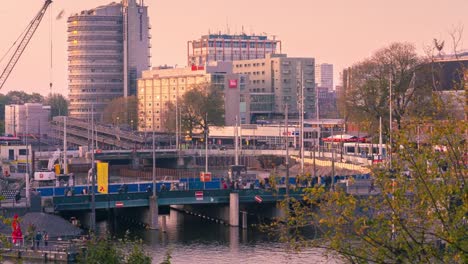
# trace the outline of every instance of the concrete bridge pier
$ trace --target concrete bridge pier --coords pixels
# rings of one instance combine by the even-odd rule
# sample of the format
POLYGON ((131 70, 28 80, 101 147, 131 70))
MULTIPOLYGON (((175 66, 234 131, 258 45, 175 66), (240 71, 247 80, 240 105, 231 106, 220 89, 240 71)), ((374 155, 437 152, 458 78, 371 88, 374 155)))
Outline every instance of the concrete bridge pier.
POLYGON ((132 157, 132 161, 131 165, 132 169, 140 169, 140 164, 142 164, 141 160, 137 155, 133 154, 132 157))
POLYGON ((177 167, 180 168, 184 167, 185 163, 184 158, 182 157, 178 157, 177 160, 177 167))
POLYGON ((241 221, 242 219, 241 223, 242 229, 247 229, 247 224, 248 226, 247 219, 247 211, 241 211, 241 217, 242 217, 241 221))
POLYGON ((230 226, 234 226, 235 227, 239 226, 239 193, 230 193, 230 198, 229 217, 229 222, 230 226))
POLYGON ((168 216, 164 215, 162 216, 161 227, 161 231, 164 233, 166 233, 167 228, 166 225, 167 227, 166 222, 167 222, 166 219, 167 221, 166 217, 168 216))
POLYGON ((158 218, 159 214, 158 207, 157 196, 155 195, 151 195, 153 196, 149 197, 149 218, 148 220, 150 229, 155 230, 159 229, 158 222, 158 218))

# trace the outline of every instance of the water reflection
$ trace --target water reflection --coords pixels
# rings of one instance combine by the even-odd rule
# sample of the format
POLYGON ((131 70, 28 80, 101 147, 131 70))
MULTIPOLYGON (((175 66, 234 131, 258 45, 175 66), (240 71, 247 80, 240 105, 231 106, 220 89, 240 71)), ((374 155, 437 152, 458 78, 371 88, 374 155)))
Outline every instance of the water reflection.
MULTIPOLYGON (((188 263, 192 264, 197 263, 240 263, 253 264, 265 262, 274 264, 281 263, 301 264, 308 263, 340 263, 334 257, 328 258, 325 256, 323 251, 316 249, 308 249, 298 253, 289 252, 285 249, 285 245, 275 241, 271 241, 270 237, 257 231, 253 228, 243 229, 225 226, 206 219, 191 215, 184 214, 177 211, 171 210, 169 215, 165 216, 166 226, 165 232, 162 230, 153 231, 147 230, 139 230, 133 233, 143 239, 154 260, 153 263, 160 263, 168 252, 170 252, 172 263, 181 264, 188 263)), ((160 227, 163 219, 161 215, 159 221, 160 227)), ((125 232, 122 225, 119 233, 125 232)))

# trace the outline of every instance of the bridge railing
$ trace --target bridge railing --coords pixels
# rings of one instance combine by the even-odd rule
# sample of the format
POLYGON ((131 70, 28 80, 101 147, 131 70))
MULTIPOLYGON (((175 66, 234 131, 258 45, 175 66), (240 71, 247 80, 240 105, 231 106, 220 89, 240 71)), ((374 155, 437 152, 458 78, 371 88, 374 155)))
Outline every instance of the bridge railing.
MULTIPOLYGON (((134 192, 136 193, 108 194, 95 194, 95 201, 98 202, 123 201, 148 199, 151 193, 147 192, 134 192)), ((76 204, 91 203, 91 195, 79 195, 77 196, 61 196, 53 197, 54 204, 76 204)))

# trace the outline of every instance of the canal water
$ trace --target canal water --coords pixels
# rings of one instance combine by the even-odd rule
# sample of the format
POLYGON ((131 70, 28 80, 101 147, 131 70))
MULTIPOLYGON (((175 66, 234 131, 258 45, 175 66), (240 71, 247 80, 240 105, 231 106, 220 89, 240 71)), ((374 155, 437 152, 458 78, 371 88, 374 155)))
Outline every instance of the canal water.
MULTIPOLYGON (((286 245, 266 234, 259 231, 257 227, 252 226, 245 230, 237 227, 231 227, 208 220, 200 217, 171 210, 169 215, 165 216, 166 226, 165 232, 161 230, 146 230, 139 225, 121 223, 117 224, 116 230, 111 230, 110 226, 107 221, 98 222, 98 232, 102 234, 110 233, 117 237, 123 238, 128 229, 131 238, 142 239, 145 249, 153 258, 153 263, 161 263, 168 253, 171 257, 171 264, 238 264, 305 264, 314 263, 339 264, 343 263, 336 255, 328 254, 323 250, 315 248, 307 248, 297 252, 288 250, 286 245)), ((44 262, 23 261, 27 264, 36 264, 44 262)), ((159 223, 161 228, 163 216, 159 216, 159 223)), ((3 263, 17 263, 5 259, 3 263)))
MULTIPOLYGON (((286 245, 276 241, 269 235, 259 232, 255 226, 245 230, 220 224, 195 216, 172 210, 166 218, 166 230, 152 231, 134 228, 132 234, 142 239, 147 249, 153 257, 153 263, 160 263, 168 253, 171 257, 171 263, 178 264, 214 263, 225 264, 237 263, 248 264, 266 263, 273 264, 288 263, 292 264, 321 263, 341 263, 338 258, 332 255, 327 256, 323 250, 312 248, 305 249, 299 252, 292 252, 287 249, 286 245)), ((121 224, 115 234, 122 236, 128 228, 121 224)), ((109 231, 106 223, 102 222, 99 226, 101 232, 109 231)), ((161 227, 162 215, 159 219, 161 227)))

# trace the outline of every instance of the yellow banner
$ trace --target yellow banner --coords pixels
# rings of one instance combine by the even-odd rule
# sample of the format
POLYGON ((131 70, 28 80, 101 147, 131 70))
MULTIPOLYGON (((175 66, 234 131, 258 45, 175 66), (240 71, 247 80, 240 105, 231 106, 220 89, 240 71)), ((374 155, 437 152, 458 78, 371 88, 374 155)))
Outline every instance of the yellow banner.
POLYGON ((100 193, 107 194, 108 192, 108 163, 100 162, 98 163, 97 164, 97 176, 98 192, 100 193))

